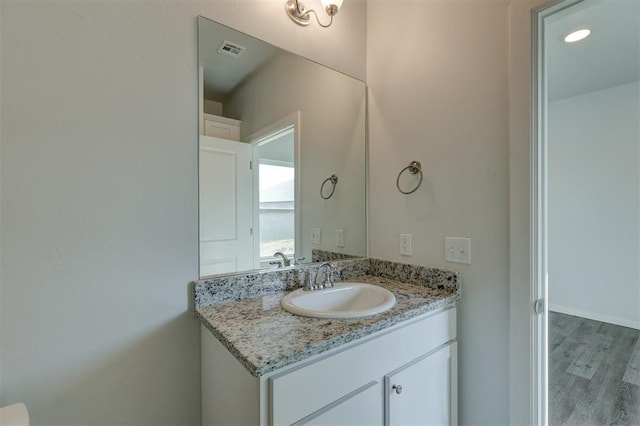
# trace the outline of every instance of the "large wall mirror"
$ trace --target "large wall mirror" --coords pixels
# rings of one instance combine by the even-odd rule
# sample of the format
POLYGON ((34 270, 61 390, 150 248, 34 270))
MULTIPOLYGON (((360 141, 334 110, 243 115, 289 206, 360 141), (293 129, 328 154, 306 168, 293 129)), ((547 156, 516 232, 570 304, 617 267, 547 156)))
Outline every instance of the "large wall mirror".
POLYGON ((200 277, 258 269, 283 267, 318 260, 319 252, 324 257, 365 256, 366 249, 366 88, 363 82, 205 18, 198 17, 198 45, 200 84, 199 189, 200 237, 200 277))

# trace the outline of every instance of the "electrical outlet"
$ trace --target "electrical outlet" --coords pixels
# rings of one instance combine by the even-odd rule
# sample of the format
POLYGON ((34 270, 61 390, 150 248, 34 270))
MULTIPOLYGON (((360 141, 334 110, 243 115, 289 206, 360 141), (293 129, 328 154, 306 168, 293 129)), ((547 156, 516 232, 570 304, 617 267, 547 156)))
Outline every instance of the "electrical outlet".
POLYGON ((445 237, 445 260, 447 261, 468 264, 470 264, 470 254, 471 240, 468 238, 449 237, 445 237))
POLYGON ((412 256, 412 235, 410 234, 400 234, 400 255, 407 256, 412 256))
POLYGON ((342 229, 337 229, 336 232, 336 247, 343 248, 344 248, 344 230, 342 229))
POLYGON ((311 242, 312 244, 319 245, 321 242, 321 233, 320 228, 311 228, 311 242))

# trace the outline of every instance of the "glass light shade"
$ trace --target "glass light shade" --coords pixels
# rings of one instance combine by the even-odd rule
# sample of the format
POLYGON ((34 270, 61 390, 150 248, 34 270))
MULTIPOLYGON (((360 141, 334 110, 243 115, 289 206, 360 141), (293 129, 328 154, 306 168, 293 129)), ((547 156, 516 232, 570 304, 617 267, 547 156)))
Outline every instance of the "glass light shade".
POLYGON ((576 31, 575 31, 567 35, 564 39, 565 42, 570 43, 576 42, 584 39, 590 35, 591 31, 588 29, 581 29, 576 31))
POLYGON ((342 5, 343 1, 344 0, 320 0, 324 10, 325 9, 326 10, 328 6, 334 5, 337 7, 338 11, 342 5))

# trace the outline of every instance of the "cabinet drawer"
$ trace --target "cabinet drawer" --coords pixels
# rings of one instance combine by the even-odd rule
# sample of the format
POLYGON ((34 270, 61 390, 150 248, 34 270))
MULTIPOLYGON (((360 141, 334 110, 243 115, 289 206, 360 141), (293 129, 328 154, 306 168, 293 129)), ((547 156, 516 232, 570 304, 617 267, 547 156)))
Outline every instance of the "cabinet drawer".
POLYGON ((297 422, 292 426, 324 426, 337 425, 364 426, 381 425, 383 421, 383 411, 380 403, 381 387, 381 383, 373 381, 339 400, 317 411, 297 422))
POLYGON ((424 317, 419 317, 405 325, 385 331, 378 335, 325 357, 272 376, 269 380, 271 425, 290 425, 344 397, 374 380, 381 380, 386 373, 405 364, 445 343, 456 338, 456 309, 448 310, 424 317))

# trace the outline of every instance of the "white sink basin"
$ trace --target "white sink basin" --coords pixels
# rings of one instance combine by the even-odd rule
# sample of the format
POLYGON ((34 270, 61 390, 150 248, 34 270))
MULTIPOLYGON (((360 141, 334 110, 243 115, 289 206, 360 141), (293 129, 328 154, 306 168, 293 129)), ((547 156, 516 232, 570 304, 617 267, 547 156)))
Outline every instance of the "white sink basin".
POLYGON ((310 317, 323 318, 355 318, 371 316, 387 311, 395 305, 396 299, 393 293, 383 287, 365 283, 351 283, 346 282, 335 284, 332 288, 310 291, 299 289, 287 294, 281 302, 282 308, 294 314, 310 317))

